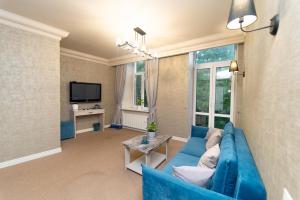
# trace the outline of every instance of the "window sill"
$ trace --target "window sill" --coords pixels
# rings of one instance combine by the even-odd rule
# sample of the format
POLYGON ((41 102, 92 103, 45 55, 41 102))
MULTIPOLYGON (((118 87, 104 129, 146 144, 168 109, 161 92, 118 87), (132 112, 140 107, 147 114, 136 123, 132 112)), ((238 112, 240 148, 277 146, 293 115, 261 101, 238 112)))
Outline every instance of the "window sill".
POLYGON ((134 107, 130 108, 122 108, 122 111, 137 112, 145 113, 149 113, 149 110, 146 108, 139 109, 134 107))

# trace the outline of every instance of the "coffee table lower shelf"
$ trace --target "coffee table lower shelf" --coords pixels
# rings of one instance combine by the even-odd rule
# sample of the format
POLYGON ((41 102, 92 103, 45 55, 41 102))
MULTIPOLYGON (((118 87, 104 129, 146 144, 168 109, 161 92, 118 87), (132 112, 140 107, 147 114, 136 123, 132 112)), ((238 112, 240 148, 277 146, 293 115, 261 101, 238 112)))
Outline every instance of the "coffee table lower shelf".
POLYGON ((149 155, 147 155, 146 154, 142 156, 137 159, 126 165, 126 168, 131 170, 137 173, 142 175, 142 169, 141 164, 144 164, 149 166, 153 168, 157 168, 160 164, 166 160, 167 158, 166 154, 164 154, 156 152, 152 151, 154 152, 149 153, 149 155), (147 158, 145 157, 147 156, 147 158))

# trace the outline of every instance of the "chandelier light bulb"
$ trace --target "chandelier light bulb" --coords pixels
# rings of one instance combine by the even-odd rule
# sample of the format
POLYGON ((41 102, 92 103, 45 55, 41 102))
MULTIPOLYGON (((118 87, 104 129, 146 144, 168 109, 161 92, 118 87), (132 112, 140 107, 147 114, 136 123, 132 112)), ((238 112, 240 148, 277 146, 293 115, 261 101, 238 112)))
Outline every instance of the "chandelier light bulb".
POLYGON ((124 39, 122 40, 119 38, 116 39, 116 46, 117 46, 125 50, 127 50, 134 54, 138 55, 138 56, 154 58, 157 57, 157 53, 153 54, 148 51, 146 47, 146 40, 145 36, 146 34, 141 28, 137 27, 135 28, 134 29, 135 36, 134 40, 129 40, 128 34, 126 34, 124 39))

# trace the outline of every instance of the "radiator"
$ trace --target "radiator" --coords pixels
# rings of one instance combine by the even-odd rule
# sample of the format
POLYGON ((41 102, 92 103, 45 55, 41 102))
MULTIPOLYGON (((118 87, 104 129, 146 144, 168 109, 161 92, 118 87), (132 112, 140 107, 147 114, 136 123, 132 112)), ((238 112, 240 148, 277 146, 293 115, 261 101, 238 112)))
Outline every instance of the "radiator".
POLYGON ((124 111, 123 109, 123 125, 130 128, 138 129, 142 130, 146 130, 147 122, 148 113, 142 112, 128 111, 124 111))

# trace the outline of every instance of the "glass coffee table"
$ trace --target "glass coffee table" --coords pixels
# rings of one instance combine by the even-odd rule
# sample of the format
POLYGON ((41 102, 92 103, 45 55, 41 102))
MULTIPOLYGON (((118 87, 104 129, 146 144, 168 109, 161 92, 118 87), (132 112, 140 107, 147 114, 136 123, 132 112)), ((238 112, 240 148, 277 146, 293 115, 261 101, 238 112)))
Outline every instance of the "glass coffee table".
POLYGON ((149 144, 141 144, 142 140, 145 135, 140 135, 142 136, 137 136, 123 142, 121 143, 124 145, 125 153, 125 168, 133 171, 137 173, 142 175, 142 171, 141 164, 144 164, 154 168, 157 168, 163 161, 167 160, 168 148, 168 143, 171 138, 171 136, 165 135, 158 135, 153 139, 149 141, 149 144), (133 150, 138 151, 144 154, 140 157, 133 161, 131 161, 130 156, 130 151, 133 150), (165 145, 165 154, 153 151, 164 145, 165 145))

